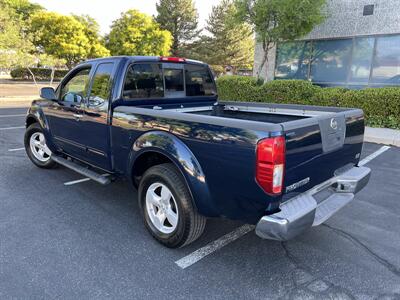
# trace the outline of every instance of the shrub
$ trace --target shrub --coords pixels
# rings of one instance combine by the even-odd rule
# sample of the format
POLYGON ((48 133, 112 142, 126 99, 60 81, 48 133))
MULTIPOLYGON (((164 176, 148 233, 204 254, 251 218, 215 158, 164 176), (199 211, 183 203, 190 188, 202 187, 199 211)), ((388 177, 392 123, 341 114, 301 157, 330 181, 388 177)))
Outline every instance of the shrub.
POLYGON ((363 109, 368 125, 377 127, 400 128, 400 88, 396 87, 386 87, 384 88, 368 88, 364 90, 354 90, 346 92, 340 103, 340 106, 345 107, 355 107, 363 109))
POLYGON ((317 105, 316 103, 318 103, 318 105, 324 106, 330 106, 337 107, 341 106, 341 100, 343 96, 348 90, 343 88, 324 88, 318 87, 313 95, 309 104, 313 105, 317 105))
POLYGON ((263 82, 259 82, 255 77, 235 76, 223 76, 217 79, 217 83, 219 98, 224 100, 237 101, 245 101, 258 102, 262 101, 262 95, 260 95, 259 90, 263 82))
POLYGON ((217 80, 217 85, 220 99, 228 101, 238 101, 261 102, 295 104, 308 104, 312 105, 344 107, 359 108, 363 110, 365 115, 367 125, 377 127, 400 128, 400 87, 370 88, 362 90, 350 90, 343 88, 322 88, 314 85, 308 81, 296 80, 277 80, 264 83, 259 82, 256 78, 251 77, 231 76, 223 76, 217 80))
MULTIPOLYGON (((20 79, 31 80, 33 79, 31 74, 28 70, 27 68, 16 68, 11 71, 10 74, 13 79, 20 79)), ((30 69, 35 76, 36 80, 50 80, 52 70, 51 69, 43 68, 30 68, 30 69)), ((68 70, 55 70, 54 79, 57 80, 61 79, 67 74, 68 70)))
POLYGON ((283 103, 302 104, 311 104, 311 100, 316 91, 319 87, 315 86, 311 83, 307 81, 299 80, 278 80, 274 81, 270 81, 263 84, 260 90, 262 94, 266 98, 262 101, 283 103))

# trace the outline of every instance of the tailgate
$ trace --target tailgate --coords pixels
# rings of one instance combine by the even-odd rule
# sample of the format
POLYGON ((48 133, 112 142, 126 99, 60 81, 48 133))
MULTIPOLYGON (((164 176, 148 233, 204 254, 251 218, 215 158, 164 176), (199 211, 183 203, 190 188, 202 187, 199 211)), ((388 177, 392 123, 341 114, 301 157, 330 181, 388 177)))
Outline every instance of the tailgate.
POLYGON ((358 163, 362 149, 364 129, 364 119, 362 110, 354 109, 345 111, 320 113, 317 115, 309 118, 283 123, 282 124, 286 137, 286 163, 285 184, 283 200, 284 201, 317 185, 342 172, 358 163))

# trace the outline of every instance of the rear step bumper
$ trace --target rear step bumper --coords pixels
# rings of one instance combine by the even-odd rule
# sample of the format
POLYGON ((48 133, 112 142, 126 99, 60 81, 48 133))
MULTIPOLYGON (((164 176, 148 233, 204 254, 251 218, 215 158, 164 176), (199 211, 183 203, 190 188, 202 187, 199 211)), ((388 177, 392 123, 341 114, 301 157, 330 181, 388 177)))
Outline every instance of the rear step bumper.
POLYGON ((260 238, 286 241, 296 236, 312 226, 318 226, 324 222, 340 209, 354 199, 355 194, 363 188, 369 181, 371 170, 366 167, 354 167, 349 170, 328 180, 306 192, 280 205, 280 212, 270 215, 261 218, 256 227, 256 233, 260 238), (329 195, 321 200, 319 196, 324 193, 329 195))

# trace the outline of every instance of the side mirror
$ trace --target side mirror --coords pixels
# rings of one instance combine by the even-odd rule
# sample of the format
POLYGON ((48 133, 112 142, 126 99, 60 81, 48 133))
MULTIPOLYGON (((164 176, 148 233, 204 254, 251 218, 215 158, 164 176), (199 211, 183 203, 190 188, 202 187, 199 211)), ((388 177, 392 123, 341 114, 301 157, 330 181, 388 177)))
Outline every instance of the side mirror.
POLYGON ((54 89, 51 87, 43 87, 45 88, 41 88, 40 93, 40 97, 44 99, 55 101, 57 100, 54 89))

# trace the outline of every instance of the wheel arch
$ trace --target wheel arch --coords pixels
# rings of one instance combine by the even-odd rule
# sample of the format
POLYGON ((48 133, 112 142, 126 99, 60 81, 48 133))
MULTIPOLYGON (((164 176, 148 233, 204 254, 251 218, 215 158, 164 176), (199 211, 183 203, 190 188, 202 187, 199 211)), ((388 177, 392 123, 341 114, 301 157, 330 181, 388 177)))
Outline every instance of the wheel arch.
POLYGON ((152 131, 142 134, 134 143, 131 150, 129 169, 129 176, 134 180, 141 176, 149 168, 155 165, 166 163, 172 163, 179 170, 185 181, 188 187, 194 202, 193 204, 197 211, 205 216, 216 216, 215 209, 213 206, 208 186, 206 181, 206 177, 199 163, 194 155, 183 141, 172 134, 160 131, 152 131))
POLYGON ((53 141, 53 140, 48 123, 41 108, 40 107, 36 105, 32 105, 32 106, 29 110, 27 115, 25 119, 25 127, 27 128, 33 124, 38 123, 41 128, 45 136, 47 145, 53 153, 57 152, 57 148, 53 141))
POLYGON ((36 117, 32 115, 28 115, 26 118, 25 127, 27 128, 31 125, 35 123, 39 123, 39 122, 36 117))

